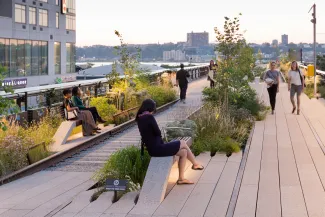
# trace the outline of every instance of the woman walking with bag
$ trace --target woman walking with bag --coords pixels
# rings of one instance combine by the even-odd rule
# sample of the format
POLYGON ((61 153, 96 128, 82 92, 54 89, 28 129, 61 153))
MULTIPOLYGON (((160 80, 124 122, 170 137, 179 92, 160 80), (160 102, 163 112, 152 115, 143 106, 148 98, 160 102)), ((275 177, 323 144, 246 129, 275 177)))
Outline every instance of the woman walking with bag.
POLYGON ((276 102, 276 96, 279 91, 280 75, 279 71, 276 70, 276 62, 272 61, 270 65, 270 70, 267 71, 264 76, 264 81, 266 82, 269 95, 270 102, 272 110, 272 114, 274 114, 276 102))
POLYGON ((216 82, 214 78, 215 70, 216 70, 216 66, 213 60, 210 61, 208 76, 208 80, 210 81, 210 88, 214 88, 215 86, 215 82, 216 82))
POLYGON ((300 98, 301 94, 304 90, 305 84, 304 80, 304 76, 300 70, 296 61, 293 61, 291 64, 291 69, 288 74, 288 91, 290 91, 290 99, 293 106, 292 114, 294 114, 296 107, 294 97, 296 93, 297 95, 297 115, 301 114, 300 113, 300 98))

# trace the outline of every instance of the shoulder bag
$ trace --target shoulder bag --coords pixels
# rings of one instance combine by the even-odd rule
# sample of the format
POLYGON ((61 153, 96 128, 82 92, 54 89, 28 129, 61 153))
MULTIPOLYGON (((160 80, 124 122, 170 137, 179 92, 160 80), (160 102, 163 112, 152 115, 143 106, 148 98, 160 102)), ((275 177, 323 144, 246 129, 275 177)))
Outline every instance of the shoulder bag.
MULTIPOLYGON (((302 82, 306 80, 304 80, 303 80, 300 70, 298 69, 299 74, 302 86, 303 84, 305 88, 306 86, 305 82, 302 82)), ((304 78, 305 79, 305 75, 304 78)))
MULTIPOLYGON (((64 109, 66 120, 73 120, 77 118, 78 118, 78 113, 75 111, 77 110, 75 110, 68 112, 66 108, 66 106, 64 109)), ((71 105, 70 104, 70 100, 69 103, 70 107, 74 107, 71 105)))

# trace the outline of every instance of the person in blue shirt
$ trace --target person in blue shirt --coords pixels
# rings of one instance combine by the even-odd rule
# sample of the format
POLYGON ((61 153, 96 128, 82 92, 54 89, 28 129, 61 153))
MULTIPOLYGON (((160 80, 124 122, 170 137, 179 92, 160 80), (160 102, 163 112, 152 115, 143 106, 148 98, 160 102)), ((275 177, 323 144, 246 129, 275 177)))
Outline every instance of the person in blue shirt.
POLYGON ((75 106, 79 108, 79 110, 87 110, 91 112, 95 121, 96 122, 103 123, 107 122, 101 118, 96 108, 97 107, 88 107, 84 106, 82 101, 81 98, 81 93, 82 93, 79 87, 74 87, 72 90, 72 101, 75 106))
POLYGON ((192 167, 193 170, 202 170, 205 168, 197 162, 192 152, 184 140, 178 140, 167 143, 163 143, 162 135, 157 123, 153 115, 156 109, 156 104, 152 99, 147 99, 143 101, 143 102, 137 113, 136 118, 142 141, 147 149, 150 156, 156 157, 179 156, 178 166, 179 170, 179 178, 177 182, 178 185, 187 184, 195 184, 191 181, 185 179, 184 175, 186 164, 187 159, 193 164, 192 167))

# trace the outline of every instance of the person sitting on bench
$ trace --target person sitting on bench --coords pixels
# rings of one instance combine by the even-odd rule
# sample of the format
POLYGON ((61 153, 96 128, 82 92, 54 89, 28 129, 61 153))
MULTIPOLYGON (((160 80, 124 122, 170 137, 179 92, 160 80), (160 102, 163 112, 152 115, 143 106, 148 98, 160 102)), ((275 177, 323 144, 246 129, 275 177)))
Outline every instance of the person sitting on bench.
POLYGON ((69 120, 82 120, 82 124, 83 136, 93 136, 95 132, 96 133, 100 133, 101 129, 97 127, 95 122, 90 111, 80 111, 78 107, 75 107, 71 100, 72 94, 72 93, 71 89, 65 89, 64 91, 63 89, 64 101, 64 106, 66 110, 67 115, 66 119, 69 120))
POLYGON ((178 166, 179 170, 179 178, 176 184, 195 184, 191 181, 185 179, 184 175, 186 164, 187 159, 193 164, 192 169, 195 170, 203 170, 204 167, 197 162, 194 155, 184 140, 178 140, 167 143, 163 143, 161 132, 155 119, 153 115, 156 109, 156 104, 152 99, 147 99, 143 101, 143 102, 136 115, 136 119, 142 140, 147 149, 150 156, 155 157, 164 157, 177 155, 179 158, 178 166))
POLYGON ((78 87, 74 87, 72 90, 72 101, 75 106, 79 108, 79 110, 87 110, 91 112, 93 116, 95 122, 104 123, 106 123, 100 116, 96 108, 97 107, 88 107, 88 108, 84 106, 82 101, 81 98, 82 93, 80 88, 78 87))

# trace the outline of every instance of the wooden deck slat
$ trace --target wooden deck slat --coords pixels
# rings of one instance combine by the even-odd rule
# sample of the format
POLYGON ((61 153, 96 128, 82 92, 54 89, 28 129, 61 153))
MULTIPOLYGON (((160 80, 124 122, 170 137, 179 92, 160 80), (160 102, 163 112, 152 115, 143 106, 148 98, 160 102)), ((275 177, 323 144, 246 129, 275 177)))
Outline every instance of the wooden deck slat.
MULTIPOLYGON (((297 166, 302 190, 304 197, 307 210, 309 216, 325 216, 325 206, 324 208, 325 200, 325 193, 313 160, 309 152, 304 135, 298 122, 296 115, 287 115, 286 117, 288 125, 288 128, 290 135, 297 166)), ((283 105, 288 113, 292 107, 288 99, 283 98, 283 105)), ((307 122, 304 123, 300 121, 300 124, 304 125, 307 122)))
MULTIPOLYGON (((166 216, 170 215, 171 216, 176 216, 181 212, 182 208, 191 194, 191 193, 195 187, 195 185, 176 185, 161 204, 156 211, 153 216, 160 216, 158 215, 166 216)), ((185 174, 186 178, 193 181, 194 181, 196 184, 204 171, 198 171, 188 170, 185 174)), ((202 163, 203 165, 207 166, 211 158, 209 154, 210 153, 206 153, 202 154, 197 157, 198 161, 202 163)))
POLYGON ((228 208, 231 197, 234 187, 239 168, 240 163, 238 162, 234 162, 228 161, 225 166, 225 167, 217 184, 210 201, 208 206, 204 215, 204 217, 225 217, 227 213, 228 208))

